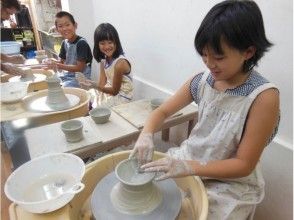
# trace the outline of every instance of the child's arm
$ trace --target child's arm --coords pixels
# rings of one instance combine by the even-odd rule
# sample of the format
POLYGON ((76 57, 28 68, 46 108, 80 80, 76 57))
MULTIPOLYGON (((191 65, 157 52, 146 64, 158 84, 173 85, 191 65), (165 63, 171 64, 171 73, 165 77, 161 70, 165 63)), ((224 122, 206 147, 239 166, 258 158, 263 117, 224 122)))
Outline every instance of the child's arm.
POLYGON ((103 65, 104 66, 103 62, 100 62, 100 71, 98 85, 97 87, 99 91, 100 90, 101 92, 100 88, 104 88, 104 86, 105 86, 107 82, 107 79, 104 69, 103 65))
POLYGON ((201 164, 197 161, 181 161, 173 159, 171 160, 162 159, 151 163, 144 167, 151 171, 158 171, 160 166, 160 171, 167 172, 164 178, 177 177, 188 175, 195 175, 216 178, 237 178, 249 175, 254 169, 261 156, 262 152, 268 141, 278 121, 279 113, 279 95, 277 90, 273 89, 268 89, 260 94, 253 103, 249 112, 242 139, 239 145, 237 153, 235 157, 230 159, 207 162, 207 164, 201 164), (182 166, 182 172, 175 172, 172 168, 179 164, 182 166), (183 165, 187 164, 188 168, 183 165))
POLYGON ((160 129, 164 122, 166 118, 172 115, 193 101, 190 91, 190 84, 192 79, 190 79, 171 97, 165 102, 151 113, 149 117, 146 121, 145 125, 137 141, 133 150, 129 156, 129 158, 136 157, 141 165, 152 160, 153 150, 154 150, 153 139, 153 134, 160 129))
POLYGON ((175 113, 189 104, 193 101, 192 96, 190 92, 190 85, 192 78, 191 78, 172 96, 165 102, 151 113, 144 126, 142 133, 154 133, 158 131, 159 131, 165 120, 167 118, 175 113))
POLYGON ((57 68, 60 69, 75 73, 76 72, 83 72, 84 69, 86 65, 86 61, 78 60, 77 59, 77 64, 73 65, 64 64, 63 62, 56 62, 57 68))
POLYGON ((122 59, 116 62, 114 69, 114 75, 111 87, 106 86, 99 83, 98 90, 100 91, 114 96, 118 94, 120 90, 122 82, 123 75, 130 72, 130 66, 128 62, 124 59, 122 59))

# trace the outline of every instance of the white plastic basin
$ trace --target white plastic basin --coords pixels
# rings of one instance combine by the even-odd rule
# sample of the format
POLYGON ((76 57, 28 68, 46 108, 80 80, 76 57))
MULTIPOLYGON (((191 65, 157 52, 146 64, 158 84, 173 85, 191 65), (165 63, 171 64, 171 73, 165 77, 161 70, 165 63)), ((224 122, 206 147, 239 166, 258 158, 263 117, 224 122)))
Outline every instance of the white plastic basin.
POLYGON ((10 54, 8 55, 15 54, 19 54, 20 52, 20 47, 21 47, 20 43, 13 41, 2 41, 0 44, 1 49, 1 53, 6 54, 10 54))
POLYGON ((49 154, 35 158, 17 168, 8 178, 5 184, 4 189, 6 196, 12 201, 20 206, 25 210, 32 213, 47 213, 59 209, 71 201, 75 194, 79 192, 84 188, 84 184, 80 183, 85 171, 85 164, 79 157, 69 153, 55 153, 53 154, 49 154))

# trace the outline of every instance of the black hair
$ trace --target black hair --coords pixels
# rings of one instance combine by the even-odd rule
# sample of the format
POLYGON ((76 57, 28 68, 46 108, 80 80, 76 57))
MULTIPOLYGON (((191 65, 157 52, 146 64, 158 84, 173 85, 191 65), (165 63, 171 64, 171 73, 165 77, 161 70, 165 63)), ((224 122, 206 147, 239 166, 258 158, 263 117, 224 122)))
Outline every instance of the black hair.
POLYGON ((113 55, 113 57, 114 59, 118 57, 122 54, 124 54, 120 41, 118 33, 116 29, 111 24, 107 23, 101 23, 96 29, 94 33, 94 42, 93 55, 96 61, 99 62, 106 57, 105 56, 100 50, 99 47, 99 42, 105 40, 109 40, 114 42, 116 46, 116 49, 113 55))
POLYGON ((215 5, 208 13, 205 17, 200 26, 195 37, 194 44, 195 48, 200 55, 202 55, 204 47, 209 46, 218 54, 223 54, 223 51, 221 47, 221 40, 224 40, 228 45, 241 51, 245 51, 249 47, 253 45, 256 49, 255 55, 243 63, 243 71, 247 72, 257 65, 258 60, 262 57, 272 44, 272 43, 268 41, 265 35, 265 31, 261 12, 258 6, 254 1, 246 0, 242 1, 234 0, 226 0, 215 5))
MULTIPOLYGON (((64 11, 59 11, 55 16, 56 20, 57 18, 68 17, 72 24, 76 24, 75 20, 73 16, 73 15, 68 12, 64 11)), ((55 26, 57 26, 57 22, 55 19, 55 26)))
POLYGON ((1 3, 1 7, 6 8, 14 8, 18 11, 20 11, 21 8, 20 3, 18 0, 2 0, 1 3))

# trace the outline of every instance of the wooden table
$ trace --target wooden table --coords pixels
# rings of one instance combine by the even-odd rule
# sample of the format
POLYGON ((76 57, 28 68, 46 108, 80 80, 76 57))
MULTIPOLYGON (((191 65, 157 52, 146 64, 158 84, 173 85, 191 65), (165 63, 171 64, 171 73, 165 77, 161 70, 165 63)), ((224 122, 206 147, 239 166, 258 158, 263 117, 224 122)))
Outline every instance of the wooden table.
POLYGON ((83 131, 84 137, 81 141, 74 143, 67 142, 60 126, 62 122, 55 123, 43 126, 25 130, 24 135, 26 139, 30 157, 33 158, 47 153, 66 152, 71 152, 83 158, 95 155, 98 152, 103 152, 136 139, 139 134, 139 130, 124 119, 114 112, 112 112, 109 120, 110 121, 104 124, 97 124, 92 120, 90 116, 75 118, 83 123, 83 131))
MULTIPOLYGON (((150 103, 150 100, 146 99, 142 99, 144 100, 140 100, 120 105, 112 107, 112 109, 128 121, 138 129, 142 129, 145 123, 147 118, 150 114, 152 110, 150 103)), ((197 116, 198 110, 197 106, 189 105, 179 111, 165 121, 162 127, 162 139, 166 141, 170 140, 169 139, 169 128, 188 121, 188 136, 191 131, 197 120, 197 116)))
MULTIPOLYGON (((39 127, 28 129, 23 132, 26 140, 30 156, 32 158, 48 153, 59 152, 71 152, 83 158, 96 155, 96 153, 103 152, 124 144, 128 144, 132 141, 136 140, 146 119, 151 112, 148 108, 142 109, 146 106, 147 100, 140 100, 134 102, 113 107, 110 119, 110 121, 104 124, 95 124, 90 116, 77 118, 77 119, 82 121, 84 126, 84 139, 76 143, 70 143, 66 142, 65 137, 60 128, 60 122, 39 127), (127 112, 132 114, 141 109, 140 117, 133 117, 131 118, 126 115, 127 112)), ((197 118, 197 107, 190 104, 172 117, 166 120, 162 128, 163 134, 163 139, 167 141, 169 134, 169 128, 188 121, 189 122, 188 133, 190 132, 197 118)))

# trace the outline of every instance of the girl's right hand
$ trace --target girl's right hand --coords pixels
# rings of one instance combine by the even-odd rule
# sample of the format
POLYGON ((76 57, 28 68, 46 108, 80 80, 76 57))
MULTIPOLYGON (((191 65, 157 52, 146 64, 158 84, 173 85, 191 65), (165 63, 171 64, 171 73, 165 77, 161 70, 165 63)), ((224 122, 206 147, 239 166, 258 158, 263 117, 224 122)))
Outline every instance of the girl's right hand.
POLYGON ((87 79, 82 79, 78 77, 77 76, 77 81, 78 81, 82 89, 87 90, 88 90, 95 87, 94 84, 95 86, 95 82, 91 80, 87 79))
POLYGON ((154 149, 153 139, 153 135, 150 133, 141 133, 138 139, 132 152, 130 153, 129 158, 130 159, 136 156, 137 159, 140 166, 152 161, 154 149))

